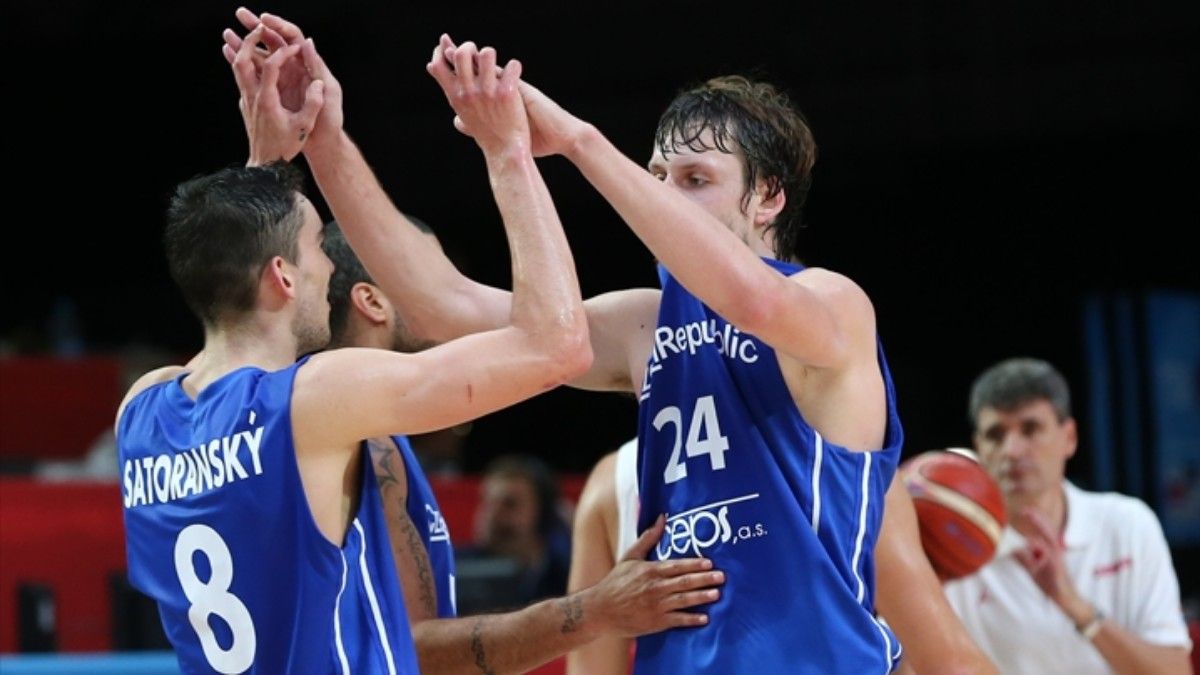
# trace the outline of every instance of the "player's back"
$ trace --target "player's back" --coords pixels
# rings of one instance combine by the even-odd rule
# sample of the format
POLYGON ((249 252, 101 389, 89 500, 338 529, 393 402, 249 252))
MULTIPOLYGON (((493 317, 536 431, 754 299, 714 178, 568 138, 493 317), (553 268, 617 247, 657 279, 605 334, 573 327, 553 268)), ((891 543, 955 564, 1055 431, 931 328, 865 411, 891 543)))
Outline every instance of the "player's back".
POLYGON ((185 672, 270 673, 417 672, 415 657, 375 481, 368 462, 361 462, 359 504, 340 548, 318 531, 302 486, 293 443, 290 404, 293 381, 302 362, 273 373, 245 367, 214 381, 192 401, 179 384, 183 377, 148 388, 130 401, 119 420, 118 439, 123 485, 130 582, 158 602, 164 626, 185 672))
MULTIPOLYGON (((720 600, 701 609, 709 615, 709 625, 696 629, 676 629, 638 639, 637 673, 705 672, 888 672, 900 652, 893 634, 873 617, 873 547, 882 518, 885 492, 895 469, 903 436, 883 355, 878 353, 888 396, 888 425, 884 449, 878 452, 851 452, 826 441, 803 418, 792 399, 771 346, 731 326, 664 272, 659 321, 639 411, 639 531, 647 527, 660 512, 668 515, 666 531, 652 558, 708 556, 727 576, 720 600)), ((800 268, 768 260, 784 275, 800 268)))

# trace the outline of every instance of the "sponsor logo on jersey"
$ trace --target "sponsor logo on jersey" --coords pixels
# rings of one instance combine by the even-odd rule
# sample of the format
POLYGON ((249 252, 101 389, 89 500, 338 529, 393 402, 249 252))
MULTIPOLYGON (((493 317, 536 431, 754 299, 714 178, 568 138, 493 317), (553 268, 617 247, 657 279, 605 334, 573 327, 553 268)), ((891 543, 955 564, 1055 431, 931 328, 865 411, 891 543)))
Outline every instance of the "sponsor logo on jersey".
POLYGON ((672 557, 688 557, 705 556, 706 552, 721 545, 734 545, 768 535, 765 524, 760 522, 750 522, 738 517, 740 505, 759 498, 758 492, 702 505, 667 517, 665 531, 655 550, 655 554, 660 561, 672 557))

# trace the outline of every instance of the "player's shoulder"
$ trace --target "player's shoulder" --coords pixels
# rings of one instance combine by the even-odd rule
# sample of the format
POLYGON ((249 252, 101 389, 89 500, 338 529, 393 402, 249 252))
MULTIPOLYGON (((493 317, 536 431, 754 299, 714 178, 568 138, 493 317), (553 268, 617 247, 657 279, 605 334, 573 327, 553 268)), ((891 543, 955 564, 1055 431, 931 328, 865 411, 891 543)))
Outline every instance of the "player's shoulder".
POLYGON ((152 387, 174 379, 188 370, 186 366, 168 365, 149 371, 141 376, 133 383, 118 407, 116 418, 118 421, 130 402, 143 392, 152 387))

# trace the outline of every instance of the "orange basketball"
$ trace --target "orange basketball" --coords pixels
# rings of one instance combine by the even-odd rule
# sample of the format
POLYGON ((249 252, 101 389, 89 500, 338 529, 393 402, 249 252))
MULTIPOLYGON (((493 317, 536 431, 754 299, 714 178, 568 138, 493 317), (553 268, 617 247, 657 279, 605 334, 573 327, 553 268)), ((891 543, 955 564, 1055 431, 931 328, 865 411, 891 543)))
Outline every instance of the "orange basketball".
POLYGON ((900 468, 902 478, 915 506, 923 548, 935 571, 943 581, 971 574, 990 561, 994 554, 1007 520, 1002 494, 997 484, 981 465, 972 451, 960 448, 924 452, 904 462, 900 468))

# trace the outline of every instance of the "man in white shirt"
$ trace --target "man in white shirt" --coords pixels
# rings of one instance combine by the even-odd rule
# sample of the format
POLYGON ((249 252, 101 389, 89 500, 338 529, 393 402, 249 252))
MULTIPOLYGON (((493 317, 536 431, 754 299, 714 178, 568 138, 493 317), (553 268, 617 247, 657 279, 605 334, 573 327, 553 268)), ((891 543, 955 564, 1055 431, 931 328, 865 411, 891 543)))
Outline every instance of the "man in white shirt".
POLYGON ((994 559, 977 573, 945 584, 948 599, 977 643, 1004 673, 1191 673, 1190 642, 1180 601, 1179 586, 1160 523, 1147 504, 1131 496, 1083 491, 1065 479, 1065 464, 1077 449, 1078 431, 1070 409, 1070 393, 1065 379, 1052 365, 1040 360, 1020 358, 1003 361, 979 375, 971 389, 970 409, 976 451, 1004 492, 1009 522, 994 559))

